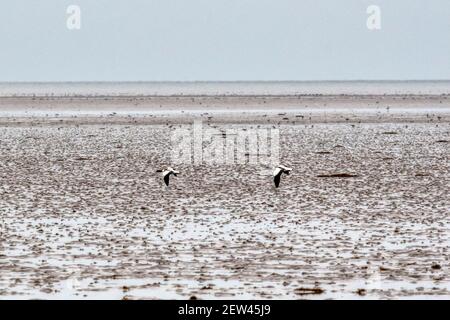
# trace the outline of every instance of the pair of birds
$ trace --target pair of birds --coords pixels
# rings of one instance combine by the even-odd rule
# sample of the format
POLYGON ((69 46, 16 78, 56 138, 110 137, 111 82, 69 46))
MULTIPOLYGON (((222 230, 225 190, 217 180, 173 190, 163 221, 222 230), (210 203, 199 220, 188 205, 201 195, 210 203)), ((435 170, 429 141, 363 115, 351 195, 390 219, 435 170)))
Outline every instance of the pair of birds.
MULTIPOLYGON (((284 174, 289 175, 291 170, 293 169, 282 165, 278 165, 275 169, 273 173, 273 180, 276 188, 278 188, 280 183, 282 174, 284 174)), ((176 170, 175 170, 171 167, 167 167, 166 169, 158 170, 156 171, 162 173, 163 179, 167 187, 169 184, 170 176, 173 175, 176 177, 180 172, 176 170)))

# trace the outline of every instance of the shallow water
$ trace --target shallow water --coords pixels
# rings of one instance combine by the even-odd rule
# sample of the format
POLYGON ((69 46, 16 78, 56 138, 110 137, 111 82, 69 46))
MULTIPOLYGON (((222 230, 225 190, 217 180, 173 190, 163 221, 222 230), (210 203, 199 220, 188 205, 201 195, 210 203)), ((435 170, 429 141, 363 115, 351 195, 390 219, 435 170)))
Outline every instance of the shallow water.
POLYGON ((349 95, 368 94, 382 95, 387 94, 431 94, 435 95, 450 94, 450 81, 255 81, 235 82, 228 82, 65 82, 32 83, 34 82, 14 83, 0 82, 0 96, 121 96, 164 95, 288 95, 312 95, 316 94, 325 95, 334 95, 345 94, 349 95))

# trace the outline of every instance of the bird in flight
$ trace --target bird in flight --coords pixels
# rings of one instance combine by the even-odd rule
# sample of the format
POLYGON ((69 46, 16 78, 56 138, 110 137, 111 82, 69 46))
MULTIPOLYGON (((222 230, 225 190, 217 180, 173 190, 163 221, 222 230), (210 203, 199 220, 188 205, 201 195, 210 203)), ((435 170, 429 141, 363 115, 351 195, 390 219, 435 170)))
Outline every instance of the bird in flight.
POLYGON ((169 187, 169 180, 171 175, 177 176, 180 172, 176 170, 175 170, 171 167, 167 167, 166 169, 158 170, 156 171, 158 172, 162 172, 163 179, 167 187, 168 185, 169 187))
POLYGON ((282 165, 280 165, 276 167, 273 173, 275 187, 278 188, 280 183, 281 177, 281 176, 283 173, 287 175, 289 175, 290 171, 292 171, 292 169, 282 165))

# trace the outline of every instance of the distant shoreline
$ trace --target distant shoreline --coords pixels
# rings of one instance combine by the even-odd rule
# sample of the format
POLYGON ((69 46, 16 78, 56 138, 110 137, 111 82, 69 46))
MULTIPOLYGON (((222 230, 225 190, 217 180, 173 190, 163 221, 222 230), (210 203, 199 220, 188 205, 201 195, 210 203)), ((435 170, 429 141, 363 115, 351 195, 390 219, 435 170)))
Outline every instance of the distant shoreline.
POLYGON ((275 82, 269 81, 247 82, 133 82, 43 82, 39 83, 29 82, 20 82, 14 83, 0 82, 0 97, 72 97, 166 97, 170 96, 181 97, 214 96, 222 97, 227 96, 239 96, 243 97, 266 96, 357 96, 375 95, 379 96, 388 95, 450 95, 450 81, 442 80, 435 81, 285 81, 275 82))
POLYGON ((222 80, 197 80, 175 81, 149 81, 145 80, 129 81, 0 81, 0 85, 5 84, 81 84, 85 83, 90 84, 175 84, 179 83, 184 84, 193 84, 197 83, 204 84, 208 83, 219 84, 242 83, 422 83, 445 82, 450 82, 450 79, 428 79, 424 80, 418 79, 410 79, 406 80, 398 79, 387 79, 369 80, 365 79, 353 80, 334 80, 329 80, 222 80))
POLYGON ((196 119, 202 119, 209 122, 277 124, 346 123, 424 122, 450 123, 450 94, 432 95, 350 95, 346 94, 336 95, 180 95, 162 96, 158 95, 148 96, 86 96, 14 97, 0 97, 0 124, 34 123, 87 124, 99 123, 122 124, 167 124, 188 123, 196 119))
POLYGON ((286 94, 282 95, 278 94, 257 94, 253 95, 245 94, 192 94, 186 95, 182 94, 164 95, 79 95, 24 95, 0 96, 0 100, 32 100, 30 101, 39 100, 53 101, 62 100, 100 100, 109 99, 113 100, 128 99, 156 99, 161 98, 172 99, 177 98, 181 99, 198 98, 218 98, 255 99, 262 98, 273 99, 293 98, 302 99, 327 99, 329 100, 342 98, 366 100, 367 99, 377 99, 390 98, 394 99, 413 98, 422 99, 437 98, 441 97, 448 98, 450 97, 450 93, 441 93, 439 94, 286 94))

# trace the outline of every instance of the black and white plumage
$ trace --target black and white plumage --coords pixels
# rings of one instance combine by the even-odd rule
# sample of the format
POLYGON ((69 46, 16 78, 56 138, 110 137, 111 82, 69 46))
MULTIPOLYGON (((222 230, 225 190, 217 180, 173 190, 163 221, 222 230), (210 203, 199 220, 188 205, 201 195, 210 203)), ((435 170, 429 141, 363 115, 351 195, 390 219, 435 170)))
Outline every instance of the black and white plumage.
POLYGON ((292 171, 292 169, 282 165, 280 165, 276 167, 273 173, 275 187, 278 188, 280 183, 281 177, 281 176, 283 173, 287 175, 289 175, 290 171, 292 171))
POLYGON ((168 185, 169 187, 169 180, 171 175, 177 176, 180 172, 176 170, 175 170, 171 167, 167 167, 166 169, 158 170, 156 171, 158 172, 162 172, 163 179, 167 187, 168 185))

